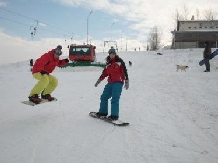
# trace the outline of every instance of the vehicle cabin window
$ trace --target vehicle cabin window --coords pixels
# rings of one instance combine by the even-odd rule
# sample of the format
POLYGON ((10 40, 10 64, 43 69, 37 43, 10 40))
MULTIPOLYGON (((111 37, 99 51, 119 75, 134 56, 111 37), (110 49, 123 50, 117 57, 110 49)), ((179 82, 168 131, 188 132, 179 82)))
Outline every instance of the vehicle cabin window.
POLYGON ((70 50, 70 55, 90 55, 90 49, 85 47, 71 47, 70 50))

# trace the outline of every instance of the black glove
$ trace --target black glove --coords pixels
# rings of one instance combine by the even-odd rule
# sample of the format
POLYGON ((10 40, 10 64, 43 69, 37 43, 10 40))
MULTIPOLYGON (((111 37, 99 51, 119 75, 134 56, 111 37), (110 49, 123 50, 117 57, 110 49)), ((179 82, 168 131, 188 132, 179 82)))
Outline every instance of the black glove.
POLYGON ((129 80, 125 80, 125 82, 124 86, 126 90, 129 88, 129 80))
POLYGON ((68 60, 67 58, 63 60, 67 63, 69 62, 69 59, 68 60))
POLYGON ((45 74, 49 74, 45 71, 43 69, 40 73, 43 75, 45 74))
POLYGON ((96 88, 101 81, 99 78, 95 84, 95 86, 96 88))

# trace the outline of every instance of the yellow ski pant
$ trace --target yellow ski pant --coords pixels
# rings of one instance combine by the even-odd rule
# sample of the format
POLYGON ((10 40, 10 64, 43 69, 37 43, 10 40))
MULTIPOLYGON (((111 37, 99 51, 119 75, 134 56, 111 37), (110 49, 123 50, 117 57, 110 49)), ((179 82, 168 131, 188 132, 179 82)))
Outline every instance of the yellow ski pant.
POLYGON ((43 75, 39 72, 40 73, 36 73, 32 74, 35 79, 39 80, 33 88, 30 93, 29 97, 35 94, 39 95, 40 94, 41 94, 43 90, 43 95, 50 94, 54 91, 58 84, 58 82, 57 78, 51 75, 43 74, 43 75))

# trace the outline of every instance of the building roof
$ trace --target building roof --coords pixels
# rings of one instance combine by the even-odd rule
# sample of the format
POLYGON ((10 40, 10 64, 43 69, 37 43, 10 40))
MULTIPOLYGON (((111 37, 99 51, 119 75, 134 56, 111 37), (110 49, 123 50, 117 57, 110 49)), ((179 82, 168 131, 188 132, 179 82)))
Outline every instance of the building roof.
POLYGON ((215 32, 215 33, 218 32, 218 30, 189 30, 185 31, 171 31, 171 33, 175 33, 173 32, 178 33, 192 33, 190 32, 195 33, 200 33, 198 32, 202 33, 215 32))
POLYGON ((218 20, 177 20, 180 22, 213 22, 211 21, 215 22, 218 22, 218 20))

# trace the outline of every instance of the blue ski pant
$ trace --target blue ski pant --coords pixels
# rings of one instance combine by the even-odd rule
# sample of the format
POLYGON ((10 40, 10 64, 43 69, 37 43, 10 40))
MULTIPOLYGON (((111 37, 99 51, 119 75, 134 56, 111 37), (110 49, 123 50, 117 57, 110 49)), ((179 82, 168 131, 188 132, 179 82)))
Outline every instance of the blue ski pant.
POLYGON ((119 82, 114 82, 116 83, 110 83, 106 84, 100 99, 101 100, 100 105, 100 107, 99 112, 101 113, 108 114, 108 101, 110 97, 111 99, 111 116, 119 116, 119 102, 122 91, 123 83, 119 82))

